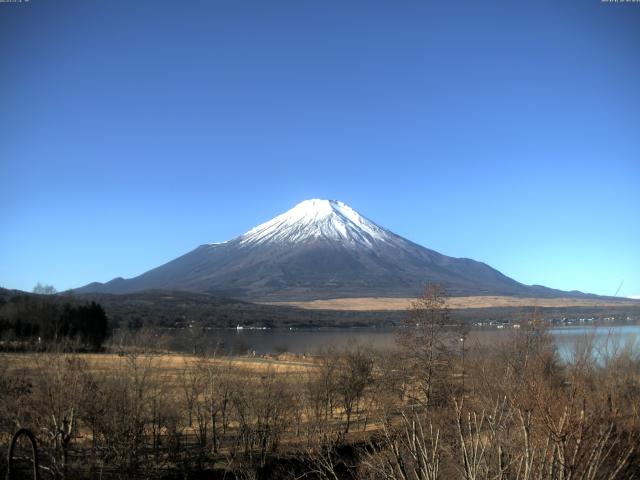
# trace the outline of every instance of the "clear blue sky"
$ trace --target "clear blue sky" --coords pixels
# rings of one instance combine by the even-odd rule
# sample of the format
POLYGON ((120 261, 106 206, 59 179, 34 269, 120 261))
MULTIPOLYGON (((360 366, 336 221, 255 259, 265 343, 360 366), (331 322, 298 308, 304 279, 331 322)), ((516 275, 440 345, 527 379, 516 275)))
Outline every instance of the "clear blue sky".
POLYGON ((521 282, 612 295, 624 279, 620 295, 640 295, 640 3, 603 3, 598 0, 510 2, 346 1, 71 1, 32 0, 21 3, 0 3, 0 286, 30 290, 38 280, 65 289, 118 276, 132 277, 203 244, 231 238, 310 197, 339 199, 400 235, 445 254, 482 260, 521 282))

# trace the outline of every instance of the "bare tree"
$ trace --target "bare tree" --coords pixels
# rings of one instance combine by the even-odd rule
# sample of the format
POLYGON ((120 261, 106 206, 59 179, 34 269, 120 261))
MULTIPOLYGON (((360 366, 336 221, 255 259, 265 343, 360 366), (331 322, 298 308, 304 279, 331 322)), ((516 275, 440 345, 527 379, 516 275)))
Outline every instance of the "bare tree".
POLYGON ((33 291, 33 293, 45 295, 53 295, 57 293, 57 291, 54 286, 50 285, 44 285, 39 282, 34 286, 33 291))
POLYGON ((440 401, 446 398, 449 379, 448 375, 451 359, 452 332, 447 329, 449 315, 443 288, 436 284, 428 284, 421 296, 411 303, 408 316, 403 328, 398 337, 398 343, 412 368, 414 378, 419 388, 419 395, 414 395, 414 401, 423 402, 426 406, 433 402, 436 392, 440 401))
POLYGON ((188 417, 188 426, 190 429, 193 425, 193 414, 198 398, 201 394, 204 388, 203 383, 202 370, 198 368, 196 363, 190 359, 186 358, 183 361, 183 367, 180 372, 179 381, 184 399, 188 417))
POLYGON ((371 355, 358 345, 353 348, 346 351, 338 370, 336 385, 336 389, 340 403, 346 418, 344 433, 348 433, 350 428, 353 414, 358 412, 358 405, 366 387, 370 385, 372 381, 372 375, 373 361, 371 355))
POLYGON ((386 480, 436 480, 441 477, 441 444, 440 431, 420 413, 414 409, 403 409, 399 411, 397 421, 390 417, 384 418, 381 425, 381 432, 379 436, 373 438, 368 449, 364 453, 364 457, 362 463, 364 471, 374 478, 386 480))
POLYGON ((212 452, 217 453, 221 439, 225 435, 228 422, 228 407, 230 400, 232 384, 230 373, 233 368, 229 362, 222 363, 216 356, 216 350, 200 357, 197 366, 201 380, 201 396, 197 404, 198 421, 201 439, 205 436, 206 432, 202 427, 210 426, 211 432, 212 452))

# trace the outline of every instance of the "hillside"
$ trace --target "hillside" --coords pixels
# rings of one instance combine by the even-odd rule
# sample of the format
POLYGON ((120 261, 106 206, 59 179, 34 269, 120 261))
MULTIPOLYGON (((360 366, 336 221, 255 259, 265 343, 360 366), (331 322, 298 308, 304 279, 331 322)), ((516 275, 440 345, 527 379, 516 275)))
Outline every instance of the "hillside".
POLYGON ((452 296, 585 297, 581 292, 565 292, 540 286, 526 286, 485 264, 471 259, 450 257, 416 244, 372 222, 342 202, 326 200, 307 200, 284 213, 227 242, 202 245, 180 257, 131 279, 117 278, 105 283, 92 283, 76 290, 80 293, 129 293, 147 290, 178 290, 203 293, 254 301, 295 301, 358 297, 416 297, 427 282, 438 283, 452 296))

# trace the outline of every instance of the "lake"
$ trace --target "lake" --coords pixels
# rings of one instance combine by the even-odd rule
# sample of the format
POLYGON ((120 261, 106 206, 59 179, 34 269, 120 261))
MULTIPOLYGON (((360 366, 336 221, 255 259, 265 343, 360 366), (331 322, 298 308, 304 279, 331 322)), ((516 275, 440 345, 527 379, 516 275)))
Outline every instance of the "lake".
MULTIPOLYGON (((261 354, 286 351, 294 353, 303 353, 316 354, 330 347, 340 350, 355 343, 379 349, 389 349, 395 346, 398 328, 307 329, 279 329, 255 330, 246 328, 241 330, 229 329, 208 330, 205 334, 173 336, 172 348, 185 351, 191 350, 195 341, 200 349, 214 346, 219 341, 223 342, 225 350, 236 353, 248 350, 261 354)), ((565 360, 570 360, 577 348, 592 341, 597 355, 603 357, 623 348, 639 348, 640 325, 600 325, 598 326, 583 326, 553 327, 548 330, 556 342, 560 356, 565 360)), ((493 344, 508 340, 510 336, 517 333, 517 329, 508 328, 500 329, 488 327, 471 329, 467 337, 466 343, 469 348, 475 344, 493 344)))

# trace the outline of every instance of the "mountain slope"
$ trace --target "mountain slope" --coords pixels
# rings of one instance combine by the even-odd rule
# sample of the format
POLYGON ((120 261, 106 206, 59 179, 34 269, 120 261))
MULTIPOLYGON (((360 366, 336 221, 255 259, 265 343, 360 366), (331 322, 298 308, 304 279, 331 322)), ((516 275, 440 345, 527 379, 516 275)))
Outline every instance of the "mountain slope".
POLYGON ((483 263, 469 259, 449 257, 411 242, 370 221, 342 202, 315 199, 302 202, 290 210, 230 241, 203 245, 184 255, 132 279, 118 278, 104 284, 93 283, 77 290, 81 292, 126 293, 151 289, 168 289, 219 294, 255 300, 296 300, 329 298, 385 296, 390 297, 415 296, 427 281, 443 284, 450 295, 524 295, 545 296, 566 295, 566 293, 545 288, 525 286, 483 263))

